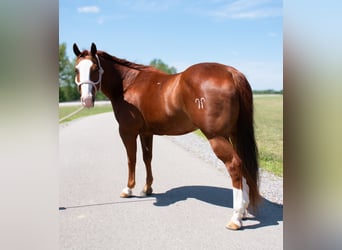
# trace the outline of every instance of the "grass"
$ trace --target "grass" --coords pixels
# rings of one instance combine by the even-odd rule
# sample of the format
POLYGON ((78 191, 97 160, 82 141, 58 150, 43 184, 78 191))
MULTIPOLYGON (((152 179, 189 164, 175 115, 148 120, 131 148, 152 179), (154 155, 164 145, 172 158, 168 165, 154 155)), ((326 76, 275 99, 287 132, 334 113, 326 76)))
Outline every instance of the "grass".
MULTIPOLYGON (((255 127, 256 140, 259 148, 259 163, 262 168, 278 176, 283 176, 283 95, 254 95, 255 127)), ((95 107, 91 109, 84 109, 75 115, 63 121, 66 122, 85 116, 107 112, 112 112, 112 108, 111 105, 95 105, 95 107)), ((60 119, 80 108, 80 106, 71 106, 67 107, 60 107, 59 118, 60 119)), ((196 134, 203 136, 200 131, 196 131, 196 134)))
POLYGON ((258 145, 259 151, 259 163, 262 168, 271 172, 279 176, 283 176, 283 95, 254 95, 255 124, 255 128, 256 140, 258 145))
MULTIPOLYGON (((110 104, 106 105, 96 105, 96 102, 94 108, 89 109, 85 108, 76 114, 62 121, 61 123, 68 122, 81 117, 97 114, 107 112, 112 112, 112 107, 110 104)), ((60 119, 75 111, 81 107, 81 105, 77 105, 79 106, 70 106, 60 107, 59 110, 59 119, 60 119)))

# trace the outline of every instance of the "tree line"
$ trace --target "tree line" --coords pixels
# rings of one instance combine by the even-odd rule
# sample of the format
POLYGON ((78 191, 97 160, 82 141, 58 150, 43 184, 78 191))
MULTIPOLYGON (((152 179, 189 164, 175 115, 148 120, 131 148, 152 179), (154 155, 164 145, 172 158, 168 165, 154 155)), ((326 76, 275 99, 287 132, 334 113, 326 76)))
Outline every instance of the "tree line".
POLYGON ((269 89, 265 90, 253 90, 253 94, 281 94, 281 95, 283 94, 283 90, 278 90, 269 89))

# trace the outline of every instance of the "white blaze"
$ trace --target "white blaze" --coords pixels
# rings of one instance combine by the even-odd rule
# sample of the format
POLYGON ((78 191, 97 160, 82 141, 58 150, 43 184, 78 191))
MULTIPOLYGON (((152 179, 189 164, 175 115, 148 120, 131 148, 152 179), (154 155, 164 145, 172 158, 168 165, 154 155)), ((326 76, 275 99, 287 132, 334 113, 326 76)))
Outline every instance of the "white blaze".
POLYGON ((79 64, 75 67, 78 69, 79 73, 79 82, 90 82, 90 69, 93 64, 93 62, 92 61, 88 59, 85 59, 78 63, 79 64))
POLYGON ((83 84, 82 83, 81 88, 82 97, 86 98, 87 97, 91 97, 92 95, 92 87, 94 87, 90 84, 85 83, 87 84, 83 84))
POLYGON ((83 104, 87 107, 89 107, 93 106, 92 95, 92 89, 93 87, 91 83, 90 76, 90 70, 93 63, 90 59, 85 59, 78 63, 79 64, 75 67, 78 69, 79 73, 79 83, 83 83, 81 86, 81 94, 82 92, 81 100, 83 104))

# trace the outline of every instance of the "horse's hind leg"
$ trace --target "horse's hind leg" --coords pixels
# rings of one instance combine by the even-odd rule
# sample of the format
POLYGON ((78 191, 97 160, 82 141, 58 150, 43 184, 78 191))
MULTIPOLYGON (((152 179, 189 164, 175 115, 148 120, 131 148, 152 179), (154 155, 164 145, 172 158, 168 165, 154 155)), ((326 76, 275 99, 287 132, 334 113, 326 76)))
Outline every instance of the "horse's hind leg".
POLYGON ((143 156, 143 160, 145 164, 146 170, 146 183, 143 189, 142 194, 143 195, 148 195, 152 194, 153 191, 152 186, 153 179, 151 163, 152 159, 152 151, 153 139, 153 135, 140 135, 141 144, 142 148, 143 156))
POLYGON ((242 174, 242 162, 230 141, 227 138, 219 136, 215 136, 217 137, 209 138, 209 141, 213 150, 219 159, 223 161, 230 175, 232 180, 233 192, 233 215, 230 221, 226 227, 229 229, 236 230, 242 227, 242 219, 247 208, 249 202, 248 189, 249 189, 245 179, 242 174))

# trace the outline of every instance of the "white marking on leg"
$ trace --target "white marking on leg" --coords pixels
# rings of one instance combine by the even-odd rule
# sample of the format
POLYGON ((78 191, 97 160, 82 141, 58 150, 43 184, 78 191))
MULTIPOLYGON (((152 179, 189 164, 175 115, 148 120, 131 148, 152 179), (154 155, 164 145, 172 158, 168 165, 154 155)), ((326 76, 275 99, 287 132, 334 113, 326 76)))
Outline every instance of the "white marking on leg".
POLYGON ((243 176, 242 181, 242 189, 238 189, 233 187, 233 215, 231 221, 235 223, 237 225, 241 227, 242 225, 241 221, 243 217, 247 212, 246 210, 248 206, 249 202, 249 188, 247 184, 246 180, 243 176))
POLYGON ((132 194, 132 189, 128 187, 125 187, 122 191, 122 193, 127 194, 125 195, 131 196, 132 194))
POLYGON ((243 176, 242 181, 243 197, 244 205, 244 209, 246 210, 249 204, 249 187, 247 183, 245 178, 243 176))

